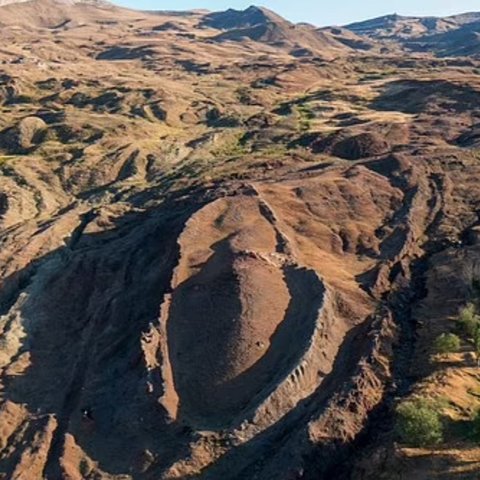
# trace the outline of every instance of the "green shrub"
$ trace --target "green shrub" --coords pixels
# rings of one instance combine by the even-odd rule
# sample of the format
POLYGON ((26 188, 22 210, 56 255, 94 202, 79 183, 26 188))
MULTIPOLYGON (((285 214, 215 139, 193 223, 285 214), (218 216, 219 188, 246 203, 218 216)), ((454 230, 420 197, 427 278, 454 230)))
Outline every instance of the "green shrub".
POLYGON ((480 317, 476 313, 476 308, 474 304, 470 303, 460 311, 458 319, 463 331, 471 338, 473 338, 477 330, 480 326, 480 317))
POLYGON ((444 333, 437 337, 434 343, 435 352, 444 355, 451 353, 459 352, 460 346, 460 340, 458 336, 454 334, 450 333, 444 333))
POLYGON ((423 399, 414 399, 403 402, 396 408, 396 430, 401 442, 414 447, 422 447, 434 445, 443 441, 443 428, 440 416, 437 408, 429 402, 423 399))
POLYGON ((477 327, 473 336, 473 341, 475 353, 477 357, 477 364, 480 360, 480 325, 477 327))

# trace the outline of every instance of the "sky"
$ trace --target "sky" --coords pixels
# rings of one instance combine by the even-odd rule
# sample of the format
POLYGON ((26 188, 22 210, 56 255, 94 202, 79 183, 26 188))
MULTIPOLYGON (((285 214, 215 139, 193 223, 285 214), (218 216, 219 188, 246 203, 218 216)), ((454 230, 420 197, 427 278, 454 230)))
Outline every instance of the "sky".
POLYGON ((131 8, 147 10, 174 10, 207 9, 217 11, 229 8, 242 9, 254 4, 266 7, 294 22, 307 22, 320 26, 345 24, 387 14, 396 13, 403 15, 441 16, 470 11, 480 11, 480 0, 336 0, 198 0, 113 0, 114 3, 131 8))

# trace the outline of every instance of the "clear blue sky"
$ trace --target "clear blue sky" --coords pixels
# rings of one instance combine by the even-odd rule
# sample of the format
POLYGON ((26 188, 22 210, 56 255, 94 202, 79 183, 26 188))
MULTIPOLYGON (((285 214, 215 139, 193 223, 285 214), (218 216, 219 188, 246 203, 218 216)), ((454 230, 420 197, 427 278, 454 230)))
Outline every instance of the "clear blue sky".
POLYGON ((404 15, 445 15, 470 11, 480 11, 480 0, 325 0, 257 0, 228 0, 112 0, 117 4, 137 9, 158 10, 183 10, 203 8, 213 10, 224 10, 228 8, 243 9, 252 4, 262 5, 271 9, 292 21, 298 22, 303 21, 315 24, 319 26, 344 24, 390 13, 396 13, 404 15))

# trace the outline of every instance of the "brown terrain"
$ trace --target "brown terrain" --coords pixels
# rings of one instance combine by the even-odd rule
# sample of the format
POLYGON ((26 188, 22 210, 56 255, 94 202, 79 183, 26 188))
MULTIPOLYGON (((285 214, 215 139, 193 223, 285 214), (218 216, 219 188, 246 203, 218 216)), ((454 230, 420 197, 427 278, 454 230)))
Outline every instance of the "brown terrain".
POLYGON ((266 9, 252 7, 244 11, 138 12, 95 1, 35 0, 23 3, 0 1, 0 474, 2 480, 171 480, 175 479, 236 480, 350 479, 359 480, 464 480, 480 478, 480 443, 461 432, 480 404, 480 372, 467 341, 460 352, 439 358, 431 348, 438 334, 453 329, 458 310, 474 298, 480 266, 480 13, 433 20, 392 16, 348 26, 317 29, 307 24, 294 25, 266 9), (413 449, 396 441, 394 410, 398 402, 419 394, 442 402, 442 416, 448 427, 442 445, 413 449))

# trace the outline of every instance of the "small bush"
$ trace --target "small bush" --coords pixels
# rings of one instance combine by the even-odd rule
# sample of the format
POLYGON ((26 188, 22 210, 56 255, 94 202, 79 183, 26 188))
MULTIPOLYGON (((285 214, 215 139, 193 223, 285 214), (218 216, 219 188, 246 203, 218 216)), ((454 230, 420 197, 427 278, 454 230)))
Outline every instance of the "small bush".
POLYGON ((435 341, 434 346, 436 353, 444 355, 451 353, 459 352, 460 347, 460 340, 458 336, 454 334, 450 333, 442 333, 435 341))
POLYGON ((458 320, 461 326, 463 331, 471 338, 473 338, 477 330, 480 326, 480 317, 476 313, 476 308, 474 304, 470 303, 460 311, 458 320))
POLYGON ((434 445, 443 441, 443 429, 440 415, 435 407, 427 401, 423 399, 414 399, 403 402, 396 408, 396 430, 401 442, 409 445, 413 447, 422 447, 434 445))
POLYGON ((473 341, 475 353, 477 357, 477 362, 479 362, 480 360, 480 325, 478 325, 473 336, 473 341))

